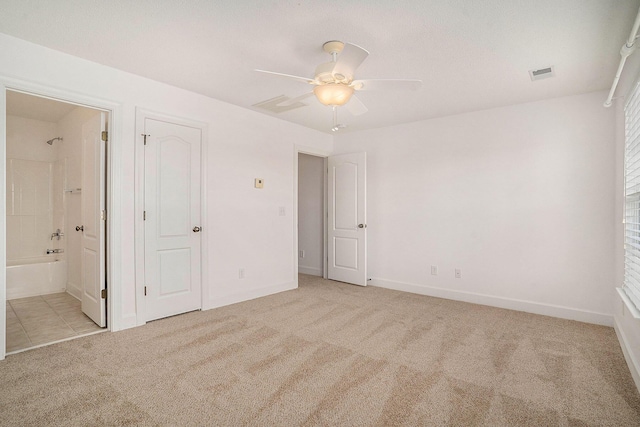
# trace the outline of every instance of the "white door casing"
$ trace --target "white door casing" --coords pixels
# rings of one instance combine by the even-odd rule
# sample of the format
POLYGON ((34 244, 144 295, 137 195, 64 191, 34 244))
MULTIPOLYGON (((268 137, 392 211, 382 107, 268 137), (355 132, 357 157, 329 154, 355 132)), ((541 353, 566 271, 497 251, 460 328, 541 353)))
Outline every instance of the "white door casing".
POLYGON ((328 158, 328 270, 328 278, 334 280, 365 286, 367 282, 367 248, 366 239, 367 235, 366 220, 366 152, 332 156, 328 158))
POLYGON ((153 320, 202 308, 201 295, 201 173, 201 157, 202 133, 200 129, 146 117, 144 123, 144 132, 146 136, 144 182, 144 223, 145 243, 144 282, 146 289, 146 321, 153 320))
POLYGON ((106 301, 102 297, 102 291, 106 286, 106 246, 105 242, 106 222, 106 184, 106 146, 107 142, 102 140, 102 133, 106 128, 106 113, 100 112, 82 126, 82 194, 81 198, 82 220, 82 253, 81 257, 82 281, 82 311, 101 327, 106 327, 106 301))

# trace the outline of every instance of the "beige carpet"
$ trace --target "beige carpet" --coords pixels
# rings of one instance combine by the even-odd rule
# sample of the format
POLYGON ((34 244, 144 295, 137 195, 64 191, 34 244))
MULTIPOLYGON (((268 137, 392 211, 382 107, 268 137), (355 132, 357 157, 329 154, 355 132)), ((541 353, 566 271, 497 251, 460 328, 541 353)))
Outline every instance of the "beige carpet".
POLYGON ((301 275, 300 289, 219 309, 173 317, 121 332, 99 334, 14 355, 0 363, 0 424, 9 426, 82 425, 260 425, 391 425, 634 426, 640 425, 640 398, 626 366, 613 329, 609 328, 370 287, 362 288, 301 275))

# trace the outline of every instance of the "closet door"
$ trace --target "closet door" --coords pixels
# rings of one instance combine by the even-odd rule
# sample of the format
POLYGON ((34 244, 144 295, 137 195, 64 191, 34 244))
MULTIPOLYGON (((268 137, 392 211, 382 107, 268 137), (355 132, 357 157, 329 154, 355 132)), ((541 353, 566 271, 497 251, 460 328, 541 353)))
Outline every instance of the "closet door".
POLYGON ((144 130, 146 135, 144 184, 145 286, 146 320, 148 321, 194 310, 201 309, 201 153, 202 133, 200 129, 146 117, 144 130))

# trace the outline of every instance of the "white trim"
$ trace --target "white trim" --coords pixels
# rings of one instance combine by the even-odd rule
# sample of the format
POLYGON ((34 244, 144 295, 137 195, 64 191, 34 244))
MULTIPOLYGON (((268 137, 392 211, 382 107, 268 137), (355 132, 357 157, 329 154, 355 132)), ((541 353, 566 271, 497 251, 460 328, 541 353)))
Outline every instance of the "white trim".
POLYGON ((614 328, 618 338, 618 340, 628 367, 637 388, 640 392, 640 366, 636 362, 636 358, 632 354, 630 346, 623 327, 619 323, 616 316, 614 319, 614 328))
MULTIPOLYGON (((109 114, 108 124, 109 142, 107 159, 107 263, 106 267, 109 287, 109 296, 107 306, 107 330, 116 331, 121 329, 122 305, 121 255, 121 201, 122 193, 121 178, 122 158, 121 154, 123 113, 121 104, 107 100, 64 89, 56 88, 18 79, 0 74, 0 129, 4 130, 0 135, 0 164, 6 165, 6 90, 16 91, 104 111, 109 114)), ((0 238, 0 307, 0 360, 5 359, 6 344, 6 193, 5 173, 1 173, 0 182, 0 228, 4 237, 0 238)))
POLYGON ((537 314, 607 326, 613 326, 613 315, 594 312, 556 305, 545 304, 529 301, 494 296, 475 293, 407 283, 393 281, 377 278, 373 278, 369 281, 369 285, 379 287, 424 295, 460 301, 537 314))
POLYGON ((616 290, 622 300, 625 304, 628 310, 634 319, 640 319, 640 311, 639 311, 623 289, 618 287, 616 290))
POLYGON ((635 354, 633 350, 634 344, 627 334, 629 332, 637 337, 640 326, 640 313, 633 303, 622 288, 616 288, 617 294, 621 298, 622 305, 619 310, 615 308, 614 325, 615 331, 626 362, 636 386, 640 392, 640 371, 639 358, 640 354, 635 354), (625 314, 629 311, 630 317, 625 314))
POLYGON ((144 224, 142 218, 144 207, 144 154, 143 137, 140 135, 144 133, 144 120, 145 114, 144 110, 136 108, 135 124, 134 147, 134 266, 136 321, 136 326, 140 326, 146 323, 145 316, 142 314, 146 312, 144 289, 144 224))
POLYGON ((300 153, 320 157, 328 157, 330 154, 330 152, 326 150, 320 149, 313 147, 309 147, 301 145, 295 145, 296 154, 300 153))
POLYGON ((67 286, 66 287, 65 292, 77 299, 81 301, 81 294, 80 287, 72 282, 67 282, 67 286))
POLYGON ((299 266, 299 273, 316 276, 322 277, 323 275, 323 270, 318 268, 313 267, 299 266))
MULTIPOLYGON (((134 224, 134 238, 136 313, 135 326, 140 326, 146 324, 146 309, 144 291, 145 282, 144 267, 144 224, 143 220, 144 202, 144 150, 143 137, 145 122, 147 118, 198 129, 201 131, 201 174, 200 178, 201 200, 201 207, 200 218, 202 231, 200 248, 201 254, 201 311, 210 308, 210 295, 209 288, 207 254, 208 249, 207 240, 207 235, 209 228, 207 221, 206 178, 208 148, 208 124, 200 121, 171 115, 139 107, 136 107, 134 161, 134 211, 135 215, 134 224)), ((130 318, 127 322, 133 322, 130 318)))
POLYGON ((298 192, 299 170, 298 172, 299 164, 299 151, 298 146, 294 145, 293 154, 293 178, 294 182, 293 189, 293 240, 293 266, 294 268, 292 280, 295 284, 296 289, 298 286, 298 275, 299 271, 298 260, 298 221, 299 217, 298 212, 298 192))
POLYGON ((322 277, 326 279, 328 276, 328 266, 329 262, 328 257, 328 156, 325 156, 323 164, 323 268, 322 277))
POLYGON ((0 127, 3 131, 0 132, 0 164, 4 165, 0 176, 0 232, 3 236, 0 240, 0 360, 4 360, 6 351, 6 303, 7 299, 6 284, 6 213, 7 209, 6 202, 6 123, 6 85, 0 81, 0 127))
POLYGON ((241 302, 247 301, 282 292, 296 289, 298 286, 297 282, 290 282, 290 283, 268 286, 260 288, 247 290, 218 297, 212 305, 205 309, 211 309, 225 306, 241 302))
POLYGON ((137 323, 137 314, 135 313, 134 313, 122 316, 121 323, 121 330, 132 328, 138 326, 137 323))

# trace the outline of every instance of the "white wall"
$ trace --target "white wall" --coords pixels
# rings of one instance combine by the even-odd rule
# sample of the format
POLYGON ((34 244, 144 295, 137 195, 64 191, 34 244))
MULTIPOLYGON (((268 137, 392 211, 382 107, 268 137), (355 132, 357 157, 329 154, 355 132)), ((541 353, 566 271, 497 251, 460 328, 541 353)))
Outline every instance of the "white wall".
POLYGON ((341 135, 335 138, 336 153, 366 151, 368 156, 368 233, 369 275, 374 285, 611 325, 614 280, 615 178, 614 113, 601 106, 607 94, 600 92, 482 111, 391 127, 341 135), (430 275, 430 265, 438 266, 438 276, 430 275), (454 268, 461 268, 462 278, 454 279, 454 268))
MULTIPOLYGON (((116 221, 119 227, 116 231, 117 259, 111 260, 118 272, 112 285, 121 288, 120 302, 112 319, 112 328, 118 329, 137 325, 134 251, 135 221, 134 209, 135 145, 142 142, 135 132, 135 113, 137 107, 206 123, 208 127, 206 170, 206 213, 204 233, 208 254, 204 262, 208 267, 208 282, 204 284, 205 308, 229 303, 295 287, 295 263, 293 234, 294 146, 298 143, 328 151, 332 149, 331 136, 200 95, 103 66, 0 34, 0 79, 11 86, 12 79, 66 93, 99 99, 118 105, 113 121, 116 132, 111 137, 112 150, 117 156, 115 196, 116 211, 110 213, 111 222, 116 221), (252 186, 255 177, 265 178, 265 189, 257 192, 252 186), (238 268, 245 268, 246 279, 238 279, 238 268), (279 216, 279 207, 284 207, 286 216, 279 216)), ((0 316, 0 333, 4 333, 4 316, 0 316)), ((0 284, 0 298, 4 298, 4 284, 0 284)))
POLYGON ((318 276, 323 276, 323 265, 324 241, 323 236, 324 230, 323 226, 324 204, 324 159, 320 157, 299 153, 298 164, 298 272, 318 276), (300 257, 300 251, 304 251, 304 257, 300 257))

